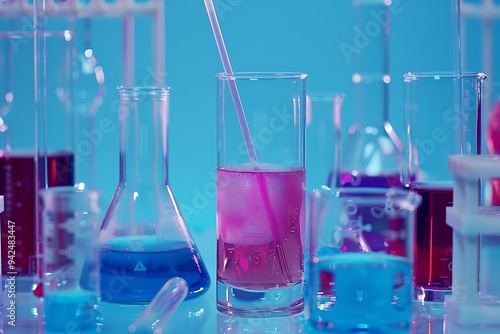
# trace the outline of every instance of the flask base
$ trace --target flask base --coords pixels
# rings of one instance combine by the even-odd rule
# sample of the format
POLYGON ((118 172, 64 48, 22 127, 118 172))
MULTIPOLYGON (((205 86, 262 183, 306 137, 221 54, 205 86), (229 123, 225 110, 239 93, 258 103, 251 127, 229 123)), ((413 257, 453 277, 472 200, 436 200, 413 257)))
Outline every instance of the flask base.
POLYGON ((304 308, 304 287, 302 282, 283 288, 264 290, 251 290, 238 288, 227 284, 223 282, 217 281, 217 308, 219 312, 229 315, 243 317, 274 317, 287 316, 300 313, 304 308))

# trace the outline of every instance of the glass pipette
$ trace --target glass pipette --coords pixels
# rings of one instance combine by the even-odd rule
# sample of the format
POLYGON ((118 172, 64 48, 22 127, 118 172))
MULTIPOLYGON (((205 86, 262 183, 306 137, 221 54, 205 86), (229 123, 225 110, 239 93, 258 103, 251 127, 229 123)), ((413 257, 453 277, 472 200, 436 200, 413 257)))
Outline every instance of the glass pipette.
POLYGON ((170 317, 182 302, 185 298, 188 292, 188 285, 186 281, 179 277, 173 277, 166 282, 140 316, 128 327, 129 333, 133 333, 140 328, 146 328, 151 329, 153 334, 161 334, 170 317))

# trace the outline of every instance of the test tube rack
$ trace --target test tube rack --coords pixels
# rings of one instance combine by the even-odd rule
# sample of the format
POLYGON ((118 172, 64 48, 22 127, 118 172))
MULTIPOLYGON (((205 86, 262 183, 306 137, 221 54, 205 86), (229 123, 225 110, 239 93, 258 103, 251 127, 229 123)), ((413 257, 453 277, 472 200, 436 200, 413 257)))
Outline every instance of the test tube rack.
MULTIPOLYGON (((105 17, 123 18, 123 40, 124 44, 123 61, 123 72, 125 76, 123 80, 124 85, 130 86, 134 86, 134 71, 130 69, 135 68, 134 51, 134 16, 149 16, 152 20, 153 52, 153 60, 155 76, 155 84, 160 85, 164 85, 165 75, 165 40, 164 36, 165 24, 164 0, 145 0, 141 1, 131 0, 116 0, 112 1, 100 0, 90 0, 83 2, 80 0, 43 0, 45 6, 44 15, 46 20, 53 17, 80 18, 105 17)), ((30 18, 34 15, 34 4, 28 0, 2 0, 0 3, 0 17, 17 18, 25 17, 30 18)))
POLYGON ((445 315, 447 320, 464 327, 477 326, 500 326, 500 263, 498 259, 500 255, 500 207, 480 205, 481 182, 487 182, 493 178, 500 178, 500 155, 455 155, 449 157, 449 170, 454 174, 453 197, 453 207, 447 207, 446 222, 453 230, 453 259, 452 294, 445 298, 445 315))

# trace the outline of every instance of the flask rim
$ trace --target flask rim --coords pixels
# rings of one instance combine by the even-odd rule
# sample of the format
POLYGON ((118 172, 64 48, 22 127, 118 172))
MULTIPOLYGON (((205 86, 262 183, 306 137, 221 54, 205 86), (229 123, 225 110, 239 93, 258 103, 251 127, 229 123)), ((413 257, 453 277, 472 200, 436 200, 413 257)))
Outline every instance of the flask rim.
POLYGON ((422 203, 422 196, 411 190, 396 188, 372 188, 364 187, 342 188, 331 188, 324 186, 323 187, 314 189, 308 194, 310 200, 314 201, 319 200, 323 201, 334 200, 345 198, 357 203, 370 204, 378 204, 388 200, 398 205, 407 210, 413 211, 422 203))
MULTIPOLYGON (((32 31, 18 30, 12 30, 10 31, 4 31, 0 32, 0 39, 27 39, 25 38, 34 39, 36 34, 32 31)), ((62 30, 48 30, 43 33, 40 37, 64 37, 65 41, 70 41, 74 35, 74 31, 66 29, 62 30)))
POLYGON ((408 72, 403 75, 405 82, 409 82, 417 80, 433 80, 450 79, 455 80, 461 78, 476 78, 479 80, 485 80, 487 77, 487 75, 481 72, 465 72, 460 74, 451 72, 408 72))
POLYGON ((73 186, 58 186, 45 188, 40 190, 39 195, 43 202, 46 209, 55 210, 63 204, 74 203, 72 201, 83 200, 92 212, 99 212, 98 203, 101 194, 97 189, 84 187, 81 185, 77 184, 73 186))
POLYGON ((242 79, 247 80, 270 79, 299 79, 303 80, 307 78, 308 75, 306 73, 298 72, 235 72, 231 74, 222 73, 218 73, 215 75, 218 80, 238 80, 242 79))
POLYGON ((171 88, 170 86, 118 86, 117 89, 121 100, 138 100, 142 97, 147 97, 160 100, 166 100, 168 99, 171 88))

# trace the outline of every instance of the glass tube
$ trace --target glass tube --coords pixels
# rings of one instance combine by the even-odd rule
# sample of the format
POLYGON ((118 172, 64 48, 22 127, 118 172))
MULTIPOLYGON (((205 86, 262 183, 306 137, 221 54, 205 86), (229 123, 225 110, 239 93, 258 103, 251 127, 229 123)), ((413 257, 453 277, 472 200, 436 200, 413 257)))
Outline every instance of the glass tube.
POLYGON ((337 160, 338 164, 336 186, 345 187, 382 187, 401 186, 398 156, 399 152, 399 140, 388 119, 389 113, 389 54, 388 50, 389 42, 389 28, 391 17, 394 13, 389 0, 355 0, 337 2, 339 11, 347 14, 348 21, 346 25, 349 29, 339 27, 338 32, 344 37, 339 45, 343 58, 340 64, 348 68, 349 73, 342 78, 346 88, 343 106, 342 127, 340 156, 337 160), (349 119, 350 114, 354 115, 354 119, 349 119))

